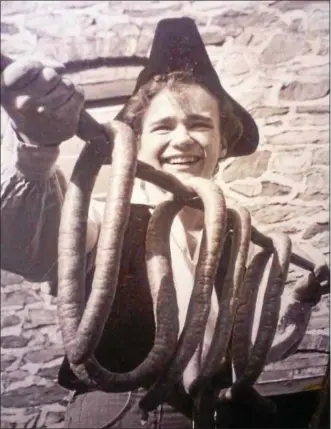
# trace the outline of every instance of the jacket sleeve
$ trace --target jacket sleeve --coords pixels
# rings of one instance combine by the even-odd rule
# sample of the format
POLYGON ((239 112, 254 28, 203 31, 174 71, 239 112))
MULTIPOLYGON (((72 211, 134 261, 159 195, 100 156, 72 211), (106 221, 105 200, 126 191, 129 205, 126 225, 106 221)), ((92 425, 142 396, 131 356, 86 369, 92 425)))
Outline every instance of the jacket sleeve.
MULTIPOLYGON (((59 148, 54 146, 39 146, 30 142, 23 141, 9 123, 4 132, 1 148, 1 269, 21 275, 30 281, 56 283, 57 263, 57 244, 61 210, 67 185, 63 174, 56 164, 59 153, 59 148)), ((99 226, 99 219, 91 203, 87 235, 87 253, 92 251, 97 241, 99 226)))

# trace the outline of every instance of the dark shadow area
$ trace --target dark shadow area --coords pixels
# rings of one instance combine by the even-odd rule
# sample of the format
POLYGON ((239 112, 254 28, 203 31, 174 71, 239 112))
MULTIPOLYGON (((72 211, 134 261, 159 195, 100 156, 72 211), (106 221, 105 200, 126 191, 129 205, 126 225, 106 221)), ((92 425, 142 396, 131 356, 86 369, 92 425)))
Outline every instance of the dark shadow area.
MULTIPOLYGON (((258 416, 254 415, 248 410, 238 410, 238 412, 234 413, 234 420, 231 427, 236 428, 263 428, 286 429, 291 429, 308 428, 314 413, 317 407, 319 398, 319 392, 315 391, 310 392, 302 392, 294 394, 270 397, 273 400, 277 407, 277 413, 272 415, 264 416, 258 416)), ((330 428, 330 400, 328 397, 327 405, 323 410, 320 427, 322 429, 326 429, 330 428)))

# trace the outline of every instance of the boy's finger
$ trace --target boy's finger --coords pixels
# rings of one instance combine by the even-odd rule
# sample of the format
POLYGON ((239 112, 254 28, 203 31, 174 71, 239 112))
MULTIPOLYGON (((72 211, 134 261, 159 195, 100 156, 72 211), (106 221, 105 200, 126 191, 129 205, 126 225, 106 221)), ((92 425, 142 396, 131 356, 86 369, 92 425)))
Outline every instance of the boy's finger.
POLYGON ((63 74, 66 70, 66 66, 62 63, 52 58, 39 55, 34 55, 33 58, 34 59, 37 61, 41 62, 44 66, 45 67, 51 68, 55 70, 58 74, 63 74))
POLYGON ((1 87, 14 91, 22 89, 28 85, 36 79, 43 68, 42 63, 34 60, 28 59, 30 60, 24 60, 16 61, 7 66, 1 74, 1 87))

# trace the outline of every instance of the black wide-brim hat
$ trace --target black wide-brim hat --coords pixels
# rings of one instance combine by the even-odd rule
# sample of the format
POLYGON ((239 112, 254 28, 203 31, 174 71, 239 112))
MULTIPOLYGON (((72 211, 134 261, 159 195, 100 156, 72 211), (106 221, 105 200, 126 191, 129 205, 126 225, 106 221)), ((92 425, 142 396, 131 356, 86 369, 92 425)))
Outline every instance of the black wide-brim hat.
MULTIPOLYGON (((258 130, 255 122, 251 115, 225 91, 211 62, 197 27, 193 19, 185 17, 181 18, 176 18, 164 19, 159 22, 156 29, 148 62, 146 66, 140 73, 137 80, 136 86, 132 95, 136 94, 140 88, 156 75, 164 75, 176 71, 190 71, 195 79, 205 87, 219 100, 220 104, 227 98, 230 102, 232 106, 233 114, 238 118, 242 125, 242 132, 232 142, 228 140, 228 150, 227 157, 234 157, 248 155, 254 152, 258 146, 259 138, 258 130)), ((116 120, 122 120, 125 107, 116 116, 116 120)), ((231 120, 228 125, 231 126, 231 120)))

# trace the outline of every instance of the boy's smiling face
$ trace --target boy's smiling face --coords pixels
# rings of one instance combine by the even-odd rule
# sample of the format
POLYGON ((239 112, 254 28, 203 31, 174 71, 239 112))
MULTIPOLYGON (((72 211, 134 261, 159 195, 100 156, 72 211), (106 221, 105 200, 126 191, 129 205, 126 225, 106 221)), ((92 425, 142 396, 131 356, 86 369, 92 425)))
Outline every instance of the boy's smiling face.
POLYGON ((221 146, 219 109, 217 100, 206 90, 197 84, 182 84, 179 89, 173 90, 166 88, 160 91, 152 100, 144 116, 140 144, 139 159, 152 165, 156 168, 170 173, 181 179, 197 176, 211 179, 220 157, 224 155, 226 148, 221 146))

